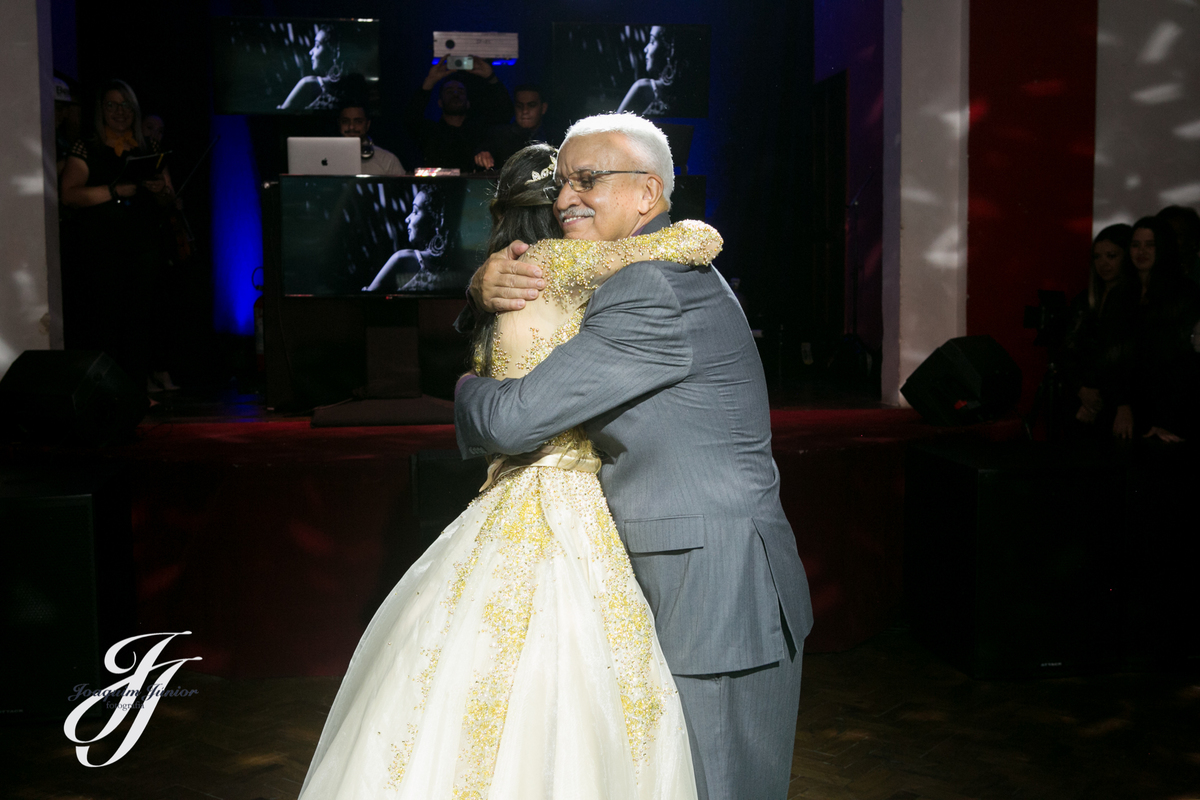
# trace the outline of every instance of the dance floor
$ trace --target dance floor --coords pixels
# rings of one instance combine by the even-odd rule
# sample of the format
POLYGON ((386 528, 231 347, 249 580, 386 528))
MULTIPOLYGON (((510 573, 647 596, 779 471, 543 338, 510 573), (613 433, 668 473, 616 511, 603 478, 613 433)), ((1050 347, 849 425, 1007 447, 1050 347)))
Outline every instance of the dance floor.
MULTIPOLYGON (((919 647, 903 627, 894 626, 843 653, 807 654, 789 797, 828 800, 944 800, 1028 798, 1035 800, 1194 800, 1200 796, 1200 689, 1194 676, 1148 673, 1018 682, 973 681, 919 647)), ((164 698, 135 748, 118 763, 94 770, 79 766, 59 724, 0 728, 0 749, 7 765, 0 774, 0 795, 9 800, 295 800, 339 681, 335 677, 227 680, 195 672, 181 672, 173 683, 198 690, 191 698, 164 698)), ((121 729, 93 752, 95 761, 107 758, 121 729)))
MULTIPOLYGON (((178 653, 202 657, 196 669, 226 678, 340 675, 377 604, 432 539, 422 527, 411 474, 415 454, 446 454, 456 448, 452 425, 313 428, 308 419, 244 414, 236 408, 222 417, 217 409, 194 416, 151 414, 132 442, 99 450, 27 445, 0 447, 0 465, 34 471, 104 468, 122 473, 131 484, 138 632, 191 631, 178 653)), ((1016 420, 954 430, 926 426, 913 411, 875 407, 825 410, 780 407, 772 412, 775 457, 781 473, 782 498, 811 584, 816 624, 805 646, 809 652, 845 650, 884 629, 893 618, 902 594, 903 462, 905 444, 936 436, 1015 437, 1016 420)))

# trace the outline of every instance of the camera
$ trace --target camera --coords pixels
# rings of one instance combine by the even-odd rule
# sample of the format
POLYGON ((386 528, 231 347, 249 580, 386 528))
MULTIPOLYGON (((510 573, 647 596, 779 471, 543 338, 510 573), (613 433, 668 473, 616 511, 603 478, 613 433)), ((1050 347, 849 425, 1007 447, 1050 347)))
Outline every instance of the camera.
POLYGON ((446 66, 452 70, 461 70, 468 71, 474 68, 474 60, 472 56, 447 56, 446 66))

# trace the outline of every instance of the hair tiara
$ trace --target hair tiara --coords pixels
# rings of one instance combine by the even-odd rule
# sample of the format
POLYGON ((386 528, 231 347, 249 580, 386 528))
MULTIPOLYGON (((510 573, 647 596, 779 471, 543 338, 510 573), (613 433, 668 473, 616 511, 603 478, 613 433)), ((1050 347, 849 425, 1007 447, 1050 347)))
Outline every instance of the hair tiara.
POLYGON ((532 171, 530 179, 525 182, 528 185, 549 178, 556 172, 558 150, 552 150, 550 157, 550 162, 548 166, 540 171, 532 171))

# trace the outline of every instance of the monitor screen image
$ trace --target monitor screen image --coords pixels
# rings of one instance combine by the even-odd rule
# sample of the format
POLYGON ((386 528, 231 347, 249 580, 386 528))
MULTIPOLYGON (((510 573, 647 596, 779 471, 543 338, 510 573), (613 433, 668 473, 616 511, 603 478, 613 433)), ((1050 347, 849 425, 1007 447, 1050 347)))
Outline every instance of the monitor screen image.
POLYGON ((226 17, 214 19, 214 110, 221 114, 304 114, 335 110, 348 105, 371 106, 378 89, 380 21, 372 20, 257 18, 226 17))
POLYGON ((554 100, 556 108, 571 121, 593 114, 616 111, 628 111, 647 117, 702 118, 708 115, 711 27, 706 25, 624 25, 581 23, 553 23, 553 73, 556 79, 554 100))
POLYGON ((366 293, 382 295, 463 297, 470 277, 486 257, 486 243, 492 227, 489 206, 494 190, 491 180, 476 178, 280 176, 283 294, 291 296, 354 296, 366 293))

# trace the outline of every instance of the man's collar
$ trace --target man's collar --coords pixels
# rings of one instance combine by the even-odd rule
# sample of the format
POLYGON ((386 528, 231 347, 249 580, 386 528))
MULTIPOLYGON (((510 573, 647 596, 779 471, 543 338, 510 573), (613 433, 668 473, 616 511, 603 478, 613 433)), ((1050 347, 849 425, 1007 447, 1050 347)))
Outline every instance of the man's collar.
POLYGON ((664 211, 652 218, 639 228, 632 233, 631 236, 638 236, 656 232, 669 226, 671 223, 669 216, 669 212, 664 211))

